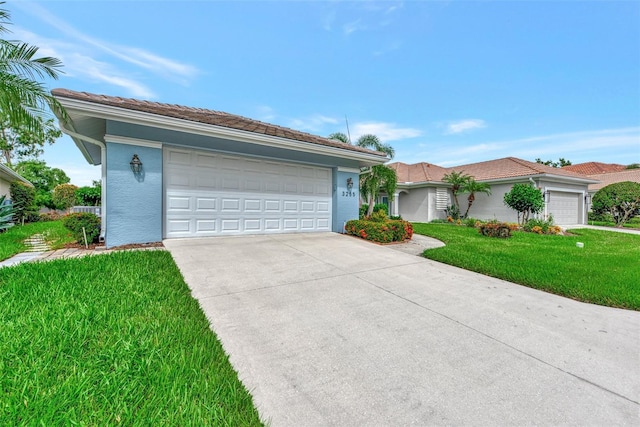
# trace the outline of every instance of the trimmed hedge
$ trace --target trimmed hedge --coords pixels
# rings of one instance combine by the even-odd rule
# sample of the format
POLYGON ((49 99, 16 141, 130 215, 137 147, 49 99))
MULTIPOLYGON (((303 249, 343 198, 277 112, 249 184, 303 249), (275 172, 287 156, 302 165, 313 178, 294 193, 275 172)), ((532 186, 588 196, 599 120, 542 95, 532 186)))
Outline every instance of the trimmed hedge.
POLYGON ((409 221, 399 220, 373 221, 367 220, 351 220, 346 223, 345 229, 347 234, 357 236, 361 238, 379 243, 401 242, 411 239, 413 234, 413 226, 409 221))

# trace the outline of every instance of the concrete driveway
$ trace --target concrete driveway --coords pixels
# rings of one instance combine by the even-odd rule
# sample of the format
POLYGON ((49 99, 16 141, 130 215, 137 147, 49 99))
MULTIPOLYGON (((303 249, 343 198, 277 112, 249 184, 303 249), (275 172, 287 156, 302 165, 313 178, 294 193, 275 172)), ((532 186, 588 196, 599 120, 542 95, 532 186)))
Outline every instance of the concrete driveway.
POLYGON ((640 424, 640 313, 585 304, 452 267, 344 235, 325 233, 173 240, 164 241, 223 344, 242 381, 251 392, 262 419, 274 426, 347 425, 512 425, 535 424, 613 425, 640 424))

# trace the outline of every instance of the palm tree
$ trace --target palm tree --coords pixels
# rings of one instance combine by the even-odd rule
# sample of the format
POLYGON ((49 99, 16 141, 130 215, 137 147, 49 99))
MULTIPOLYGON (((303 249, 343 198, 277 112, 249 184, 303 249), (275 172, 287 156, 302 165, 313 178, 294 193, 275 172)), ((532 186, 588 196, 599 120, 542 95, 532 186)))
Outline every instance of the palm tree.
POLYGON ((360 192, 362 196, 368 203, 368 209, 367 216, 371 216, 373 212, 375 198, 377 197, 381 189, 388 194, 389 200, 393 200, 394 193, 397 187, 397 176, 395 170, 390 168, 385 165, 375 165, 365 171, 362 171, 360 175, 360 192))
POLYGON ((331 134, 328 137, 328 139, 336 140, 346 144, 351 144, 347 135, 341 132, 336 132, 331 134))
POLYGON ((472 205, 475 200, 475 193, 484 193, 490 196, 491 192, 491 188, 488 183, 480 182, 475 181, 475 178, 469 177, 465 185, 462 187, 461 192, 470 193, 467 199, 468 201, 468 205, 465 213, 463 218, 467 218, 470 209, 472 205))
POLYGON ((457 196, 462 190, 471 178, 469 175, 463 173, 463 171, 459 172, 453 171, 452 172, 443 176, 442 181, 450 184, 454 200, 455 206, 459 209, 459 204, 457 196))
MULTIPOLYGON (((50 78, 57 79, 62 65, 61 61, 52 57, 46 57, 36 58, 38 48, 22 42, 0 39, 0 114, 6 117, 12 128, 24 127, 37 135, 44 135, 42 116, 47 114, 47 107, 60 113, 62 117, 66 117, 63 108, 42 83, 35 81, 36 78, 50 78)), ((6 25, 10 23, 10 13, 6 10, 0 8, 0 33, 8 32, 6 25)))
POLYGON ((395 150, 389 145, 381 142, 379 138, 375 135, 371 134, 366 134, 361 136, 360 136, 356 142, 356 145, 360 147, 367 148, 377 151, 385 153, 391 160, 395 154, 395 150))

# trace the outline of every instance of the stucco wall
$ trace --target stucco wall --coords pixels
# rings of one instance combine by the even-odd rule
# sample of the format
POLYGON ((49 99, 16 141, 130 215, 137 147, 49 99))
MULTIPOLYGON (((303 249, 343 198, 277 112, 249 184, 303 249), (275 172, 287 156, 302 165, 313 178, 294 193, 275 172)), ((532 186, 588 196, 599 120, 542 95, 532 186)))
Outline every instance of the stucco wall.
POLYGON ((107 141, 107 153, 106 166, 107 170, 106 209, 106 246, 111 247, 125 244, 155 242, 162 240, 162 155, 161 149, 113 143, 107 141), (138 176, 134 176, 129 164, 132 158, 133 154, 137 154, 143 163, 143 172, 138 176))
POLYGON ((359 213, 359 193, 358 186, 359 174, 354 172, 347 172, 339 171, 334 167, 333 178, 333 182, 335 190, 332 204, 333 206, 332 219, 333 225, 332 230, 335 232, 343 232, 344 223, 349 220, 358 219, 359 213), (351 178, 353 183, 353 187, 350 191, 347 187, 347 179, 351 178))
MULTIPOLYGON (((485 220, 491 220, 496 219, 500 221, 511 222, 517 222, 517 212, 511 209, 503 203, 504 195, 511 190, 513 183, 504 183, 500 184, 491 184, 491 196, 481 193, 475 195, 475 200, 469 212, 469 217, 485 220)), ((463 193, 458 195, 461 213, 462 215, 466 211, 468 204, 467 200, 469 193, 463 193)))
POLYGON ((8 197, 6 198, 10 198, 10 182, 7 181, 1 178, 0 179, 0 196, 5 195, 8 197))
POLYGON ((408 193, 400 192, 398 199, 399 214, 404 219, 413 222, 429 222, 429 204, 430 196, 429 198, 430 188, 411 188, 408 193))

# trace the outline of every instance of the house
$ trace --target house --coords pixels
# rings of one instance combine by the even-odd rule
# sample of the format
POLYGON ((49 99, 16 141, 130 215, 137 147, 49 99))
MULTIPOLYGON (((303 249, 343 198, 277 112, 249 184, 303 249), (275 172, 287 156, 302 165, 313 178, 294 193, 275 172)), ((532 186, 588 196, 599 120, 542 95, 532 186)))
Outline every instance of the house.
POLYGON ((0 196, 5 196, 8 200, 10 197, 10 186, 12 182, 16 181, 20 181, 32 186, 32 185, 29 181, 18 174, 11 169, 4 165, 0 164, 0 196))
POLYGON ((582 175, 587 175, 587 176, 600 174, 605 173, 618 172, 622 171, 626 169, 626 165, 616 164, 609 164, 598 162, 585 162, 585 163, 563 166, 562 169, 565 170, 578 173, 582 175))
MULTIPOLYGON (((450 185, 442 181, 444 176, 454 171, 472 176, 477 181, 491 184, 491 195, 477 194, 469 215, 475 218, 488 220, 493 219, 511 222, 517 222, 517 213, 503 203, 504 195, 509 192, 514 183, 530 183, 540 189, 545 197, 545 207, 541 215, 547 219, 551 214, 555 223, 561 225, 582 224, 587 222, 588 196, 588 184, 596 184, 598 180, 581 175, 577 173, 512 157, 446 168, 428 163, 406 164, 401 162, 388 165, 396 171, 398 178, 398 185, 390 211, 392 215, 400 215, 406 220, 424 222, 446 218, 445 211, 446 207, 453 204, 450 185)), ((458 198, 462 212, 467 208, 466 194, 460 194, 458 198)))
POLYGON ((298 131, 218 111, 79 92, 57 88, 51 92, 69 114, 69 121, 60 120, 61 129, 71 137, 89 163, 102 166, 102 238, 108 247, 178 238, 232 235, 333 231, 341 232, 346 221, 358 217, 358 180, 360 168, 383 163, 388 160, 384 154, 298 131))
POLYGON ((591 197, 599 190, 604 187, 611 184, 621 182, 628 181, 640 183, 640 168, 634 169, 626 169, 621 171, 588 175, 589 178, 596 179, 600 182, 593 184, 589 184, 588 191, 591 197))

